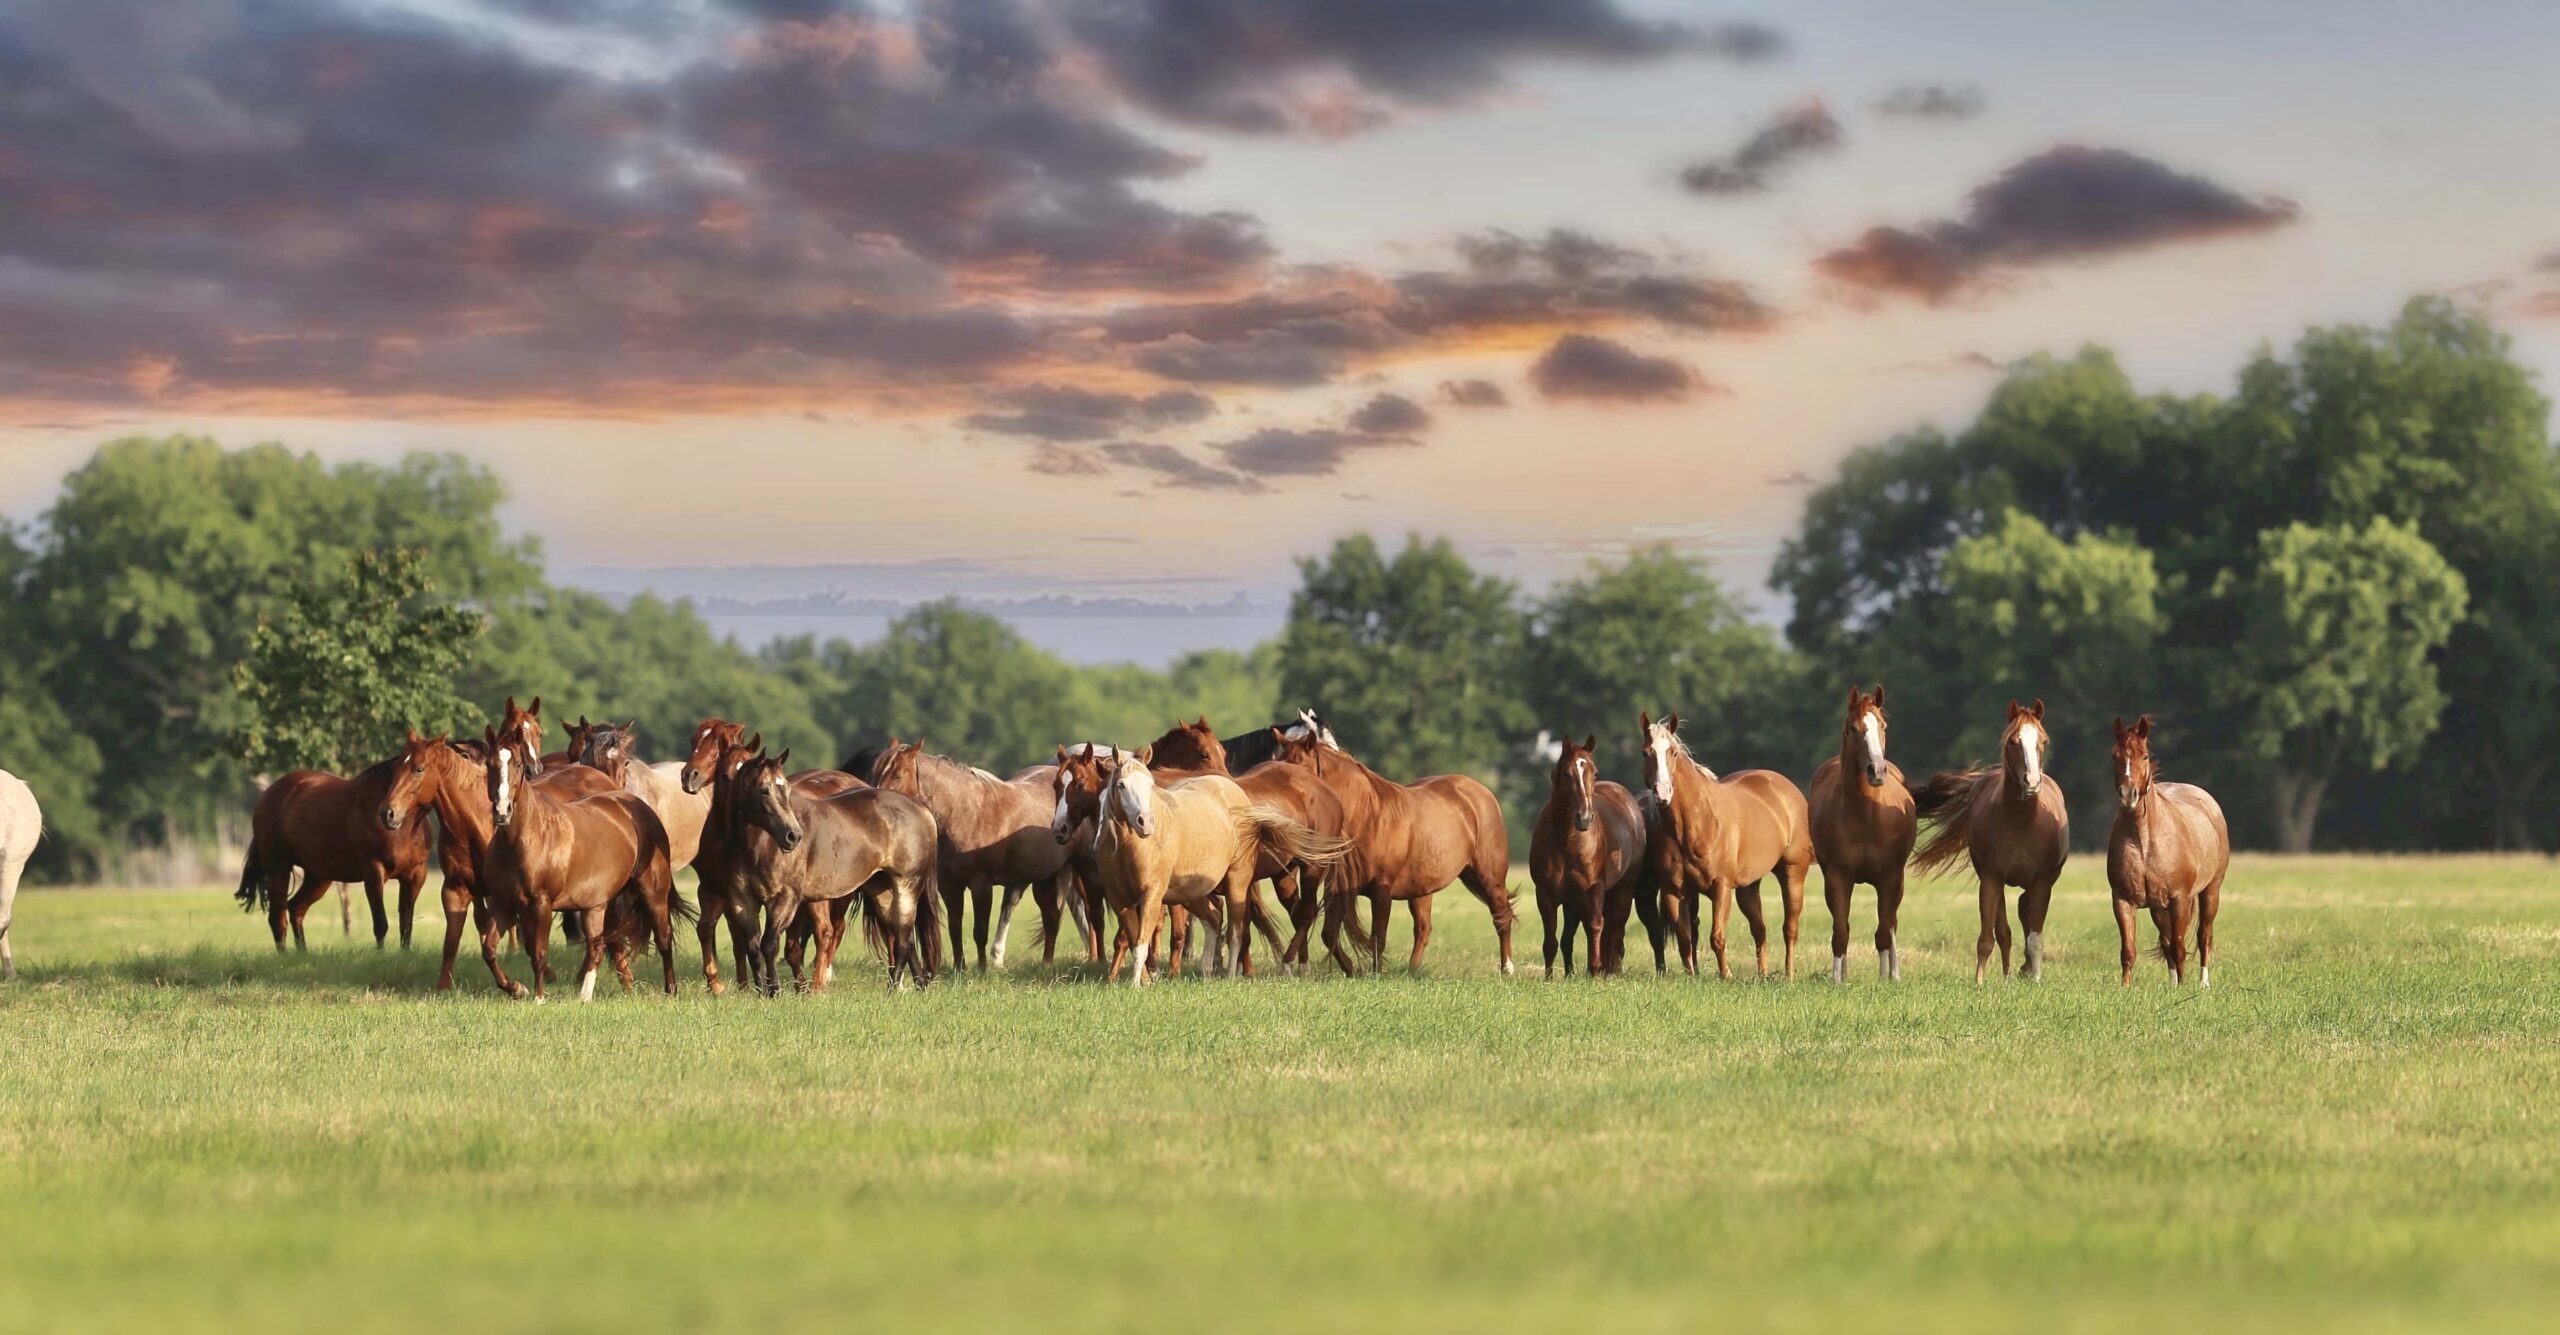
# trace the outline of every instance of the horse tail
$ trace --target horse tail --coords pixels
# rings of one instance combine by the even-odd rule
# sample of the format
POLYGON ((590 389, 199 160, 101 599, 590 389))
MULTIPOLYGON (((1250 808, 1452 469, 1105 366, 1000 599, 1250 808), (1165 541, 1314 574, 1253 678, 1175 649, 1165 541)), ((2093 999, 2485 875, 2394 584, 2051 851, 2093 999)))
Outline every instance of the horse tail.
POLYGON ((1238 810, 1234 819, 1238 847, 1231 867, 1256 863, 1264 851, 1274 853, 1280 861, 1324 869, 1340 862, 1350 849, 1350 840, 1313 831, 1282 810, 1267 803, 1255 803, 1238 810))
POLYGON ((1982 779, 1996 772, 1987 766, 1968 769, 1943 771, 1934 775, 1914 793, 1915 811, 1921 820, 1937 823, 1926 841, 1914 855, 1914 867, 1923 877, 1943 874, 1966 852, 1977 795, 1985 789, 1982 779))
POLYGON ((265 882, 257 836, 253 833, 245 850, 242 870, 235 897, 244 912, 253 912, 258 909, 265 882))
POLYGON ((917 986, 922 986, 941 972, 945 924, 945 907, 938 869, 941 841, 938 834, 926 847, 920 874, 919 912, 914 928, 914 948, 922 967, 917 986))
POLYGON ((690 923, 698 922, 700 916, 696 906, 679 891, 670 887, 669 902, 671 921, 690 923))

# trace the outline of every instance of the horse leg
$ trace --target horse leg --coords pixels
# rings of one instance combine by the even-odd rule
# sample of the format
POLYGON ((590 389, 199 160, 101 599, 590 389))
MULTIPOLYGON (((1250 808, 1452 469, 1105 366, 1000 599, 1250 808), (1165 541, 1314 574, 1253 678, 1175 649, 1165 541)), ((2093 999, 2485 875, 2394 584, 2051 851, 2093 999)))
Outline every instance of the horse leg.
POLYGON ((1664 905, 1669 901, 1667 892, 1648 892, 1650 887, 1640 884, 1631 892, 1632 906, 1647 933, 1659 974, 1667 973, 1666 950, 1666 935, 1663 914, 1664 905))
POLYGON ((552 927, 552 911, 545 905, 537 904, 525 920, 529 938, 530 966, 529 970, 533 975, 533 999, 538 1005, 545 1001, 544 984, 550 977, 548 970, 548 956, 552 927))
MULTIPOLYGON (((305 918, 311 906, 325 896, 332 883, 326 880, 315 878, 306 867, 304 871, 304 885, 302 891, 293 897, 290 908, 290 914, 296 950, 307 950, 307 940, 305 934, 305 918)), ((347 898, 342 889, 341 895, 342 909, 347 904, 347 898)))
POLYGON ((992 951, 989 962, 994 969, 1004 969, 1012 918, 1028 884, 1015 883, 1003 886, 1003 892, 993 937, 992 951))
MULTIPOLYGON (((1562 961, 1565 975, 1570 978, 1574 971, 1574 939, 1579 928, 1583 938, 1586 971, 1596 970, 1598 930, 1586 924, 1587 908, 1578 909, 1569 904, 1560 906, 1562 961)), ((1574 902, 1587 903, 1587 898, 1574 902)))
POLYGON ((698 915, 695 925, 703 972, 709 994, 715 997, 722 995, 725 989, 717 967, 717 930, 726 913, 724 897, 705 884, 698 886, 698 915))
POLYGON ((469 891, 448 881, 441 888, 441 898, 446 920, 445 932, 440 969, 436 990, 440 992, 452 990, 453 973, 466 918, 473 906, 473 899, 469 891))
POLYGON ((399 925, 402 947, 405 952, 412 948, 413 923, 416 903, 423 885, 423 871, 413 875, 399 876, 399 925))
MULTIPOLYGON (((1688 976, 1696 974, 1695 941, 1683 911, 1684 905, 1694 903, 1694 898, 1680 889, 1661 891, 1656 913, 1662 932, 1668 933, 1688 976)), ((1659 973, 1661 969, 1662 939, 1658 934, 1655 943, 1659 973)))
POLYGON ((2130 899, 2119 896, 2113 899, 2113 908, 2119 930, 2121 950, 2121 987, 2131 987, 2136 952, 2135 905, 2130 899))
MULTIPOLYGON (((1544 885, 1536 888, 1536 900, 1542 926, 1542 951, 1545 975, 1551 979, 1555 976, 1559 939, 1559 920, 1561 906, 1544 885)), ((1568 976, 1570 972, 1570 924, 1566 924, 1566 965, 1568 976)))
POLYGON ((823 993, 830 978, 840 933, 833 920, 833 906, 823 902, 811 908, 812 933, 815 938, 815 959, 807 990, 812 994, 823 993))
MULTIPOLYGON (((1166 909, 1161 889, 1150 888, 1143 893, 1138 913, 1134 967, 1131 987, 1144 988, 1150 984, 1150 954, 1154 945, 1155 934, 1163 925, 1166 909)), ((1175 962, 1178 967, 1178 953, 1175 962)))
POLYGON ((1409 961, 1409 972, 1418 973, 1422 966, 1432 927, 1433 909, 1437 895, 1426 894, 1409 901, 1408 905, 1414 924, 1414 939, 1409 961))
MULTIPOLYGON (((1998 878, 1986 872, 1978 872, 1978 904, 1980 927, 1976 945, 1976 981, 1978 986, 1986 980, 1988 962, 1996 941, 2004 942, 2007 934, 2004 889, 1998 878)), ((2003 948, 2004 978, 2008 973, 2006 952, 2003 948)))
POLYGON ((510 979, 504 972, 500 959, 499 942, 506 933, 504 924, 495 916, 488 913, 484 906, 475 906, 478 910, 478 918, 484 961, 501 993, 515 999, 524 999, 528 994, 528 988, 510 979))
POLYGON ((1116 980, 1123 965, 1136 950, 1138 923, 1134 910, 1116 907, 1113 911, 1118 925, 1105 978, 1106 985, 1116 980))
POLYGON ((1383 888, 1372 889, 1370 896, 1369 933, 1372 944, 1372 953, 1382 959, 1388 943, 1387 939, 1394 901, 1390 899, 1383 888))
POLYGON ((2043 956, 2043 931, 2054 885, 2054 877, 2048 876, 2041 881, 2027 885, 2020 892, 2017 909, 2020 926, 2023 932, 2023 957, 2021 975, 2029 979, 2040 979, 2043 956))
POLYGON ((279 954, 284 951, 292 894, 292 866, 286 865, 269 867, 264 874, 264 890, 274 944, 279 954))
POLYGON ((1328 894, 1325 899, 1322 938, 1330 956, 1346 977, 1356 976, 1359 972, 1350 956, 1344 950, 1342 942, 1346 921, 1350 916, 1351 893, 1345 890, 1328 894))
POLYGON ((2218 911, 2222 879, 2218 878, 2199 893, 2197 906, 2198 914, 2196 941, 2200 988, 2210 988, 2210 962, 2214 921, 2218 911))
POLYGON ((1879 953, 1879 975, 1888 981, 1902 981, 1898 953, 1898 913, 1903 887, 1898 878, 1889 886, 1882 882, 1877 882, 1878 925, 1875 939, 1879 953))
MULTIPOLYGON (((1711 886, 1712 912, 1710 943, 1716 960, 1717 974, 1720 979, 1731 979, 1731 974, 1727 956, 1728 928, 1730 913, 1734 900, 1734 887, 1719 880, 1711 886)), ((1697 930, 1695 904, 1691 906, 1689 930, 1693 940, 1697 930)))
POLYGON ((1042 964, 1054 964, 1064 899, 1061 885, 1057 876, 1040 881, 1033 886, 1032 895, 1041 920, 1042 964))
MULTIPOLYGON (((1277 925, 1259 894, 1253 892, 1251 883, 1247 882, 1248 905, 1255 929, 1261 932, 1263 939, 1271 954, 1276 958, 1283 954, 1283 948, 1277 937, 1277 925)), ((1249 956, 1244 960, 1246 976, 1252 976, 1249 956)), ((1286 972, 1285 966, 1282 971, 1285 976, 1286 972)))
POLYGON ((1782 895, 1784 954, 1784 977, 1791 982, 1793 978, 1793 959, 1800 936, 1805 899, 1804 892, 1811 868, 1809 863, 1781 864, 1777 872, 1782 895))
MULTIPOLYGON (((1491 913, 1498 935, 1500 972, 1507 977, 1514 972, 1511 939, 1515 915, 1508 885, 1493 879, 1479 866, 1471 865, 1459 875, 1461 882, 1491 913)), ((1418 962, 1420 950, 1417 945, 1416 956, 1418 962)))
POLYGON ((991 917, 994 906, 994 881, 980 881, 970 886, 970 896, 974 904, 976 917, 973 934, 978 972, 985 973, 989 966, 988 952, 991 917))
MULTIPOLYGON (((582 912, 582 926, 584 930, 583 955, 578 976, 578 997, 582 1004, 592 1002, 597 977, 601 970, 605 954, 605 909, 601 906, 582 912)), ((624 967, 617 961, 617 970, 624 967)))
POLYGON ((786 897, 769 904, 767 921, 758 943, 764 986, 764 995, 770 998, 779 995, 777 954, 784 939, 797 917, 798 901, 794 898, 786 897))
POLYGON ((969 887, 964 883, 954 881, 943 889, 952 964, 955 971, 964 970, 967 957, 965 943, 966 904, 969 887))
POLYGON ((1844 983, 1846 975, 1846 955, 1849 939, 1849 919, 1853 904, 1854 882, 1830 864, 1825 862, 1820 866, 1825 903, 1831 920, 1832 982, 1844 983))
MULTIPOLYGON (((2189 933, 2197 915, 2195 899, 2190 895, 2178 899, 2165 912, 2166 921, 2162 934, 2163 952, 2171 969, 2174 983, 2184 985, 2189 933)), ((2155 911, 2155 920, 2162 916, 2162 911, 2155 911)))
POLYGON ((351 895, 345 883, 341 882, 338 887, 342 921, 342 937, 352 938, 351 895))
POLYGON ((759 971, 759 906, 742 895, 727 900, 724 914, 730 930, 731 947, 742 982, 752 991, 762 991, 764 987, 759 971))
POLYGON ((1767 948, 1768 930, 1763 910, 1759 880, 1736 887, 1735 897, 1754 938, 1756 961, 1756 976, 1764 981, 1767 975, 1767 948))
POLYGON ((384 895, 384 876, 379 868, 368 868, 364 883, 378 951, 386 948, 389 929, 389 922, 384 895))

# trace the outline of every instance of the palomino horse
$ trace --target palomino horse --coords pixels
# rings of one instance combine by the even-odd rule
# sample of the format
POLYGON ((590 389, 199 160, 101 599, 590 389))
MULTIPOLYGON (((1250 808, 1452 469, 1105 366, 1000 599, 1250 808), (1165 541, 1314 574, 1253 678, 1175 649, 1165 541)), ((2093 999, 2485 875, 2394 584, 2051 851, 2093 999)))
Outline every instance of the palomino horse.
POLYGON ((1638 888, 1645 846, 1646 823, 1634 796, 1620 784, 1597 778, 1594 735, 1578 746, 1566 739, 1551 773, 1550 794, 1533 827, 1529 866, 1544 930, 1544 952, 1547 975, 1555 974, 1561 920, 1564 970, 1569 977, 1573 970, 1573 935, 1578 925, 1583 932, 1586 970, 1593 975, 1620 971, 1626 920, 1638 888))
MULTIPOLYGON (((829 983, 848 912, 862 896, 873 942, 887 953, 892 990, 905 978, 926 985, 917 939, 920 917, 927 937, 938 932, 940 899, 936 873, 937 829, 923 805, 901 794, 864 786, 817 798, 796 791, 786 777, 789 750, 776 757, 751 756, 721 781, 727 845, 733 852, 743 889, 769 911, 759 942, 760 981, 767 996, 778 993, 777 943, 806 908, 818 949, 806 986, 817 993, 829 983)), ((733 898, 730 913, 754 912, 733 898)))
POLYGON ((2133 725, 2114 719, 2114 750, 2119 806, 2108 840, 2108 873, 2121 943, 2122 984, 2130 987, 2136 952, 2135 910, 2148 908, 2158 934, 2158 951, 2178 984, 2185 981, 2187 934, 2193 924, 2201 986, 2209 986, 2213 927, 2231 854, 2226 820, 2215 798, 2195 785, 2158 782, 2151 748, 2152 718, 2144 714, 2133 725))
POLYGON ((417 809, 432 796, 426 787, 430 754, 442 741, 422 738, 412 728, 400 753, 349 778, 309 769, 292 771, 268 786, 254 808, 252 831, 235 897, 246 911, 257 908, 262 890, 277 950, 283 950, 289 917, 295 948, 307 949, 303 922, 311 905, 324 895, 333 881, 361 881, 366 887, 378 949, 384 945, 389 929, 383 894, 386 879, 399 882, 401 939, 404 949, 409 947, 414 904, 425 877, 431 836, 417 809), (290 894, 291 878, 297 868, 304 874, 300 893, 290 894))
POLYGON ((1340 746, 1332 731, 1319 714, 1302 708, 1296 720, 1222 739, 1227 766, 1232 773, 1240 775, 1255 767, 1281 758, 1278 743, 1284 740, 1305 740, 1338 750, 1340 746))
POLYGON ((1255 869, 1267 848, 1283 860, 1324 865, 1340 859, 1346 842, 1312 832, 1273 807, 1253 804, 1231 778, 1209 775, 1158 786, 1141 752, 1105 759, 1108 775, 1096 816, 1096 855, 1107 898, 1122 923, 1122 944, 1116 945, 1107 979, 1114 977, 1133 942, 1136 954, 1133 987, 1149 983, 1149 953, 1168 904, 1222 904, 1229 968, 1250 974, 1250 901, 1255 869))
MULTIPOLYGON (((1052 833, 1071 850, 1067 873, 1078 876, 1096 897, 1089 915, 1097 922, 1112 914, 1104 887, 1097 846, 1102 797, 1115 764, 1133 756, 1149 767, 1152 782, 1162 785, 1228 775, 1153 765, 1152 746, 1132 753, 1107 745, 1083 742, 1074 748, 1060 747, 1052 781, 1057 803, 1052 818, 1052 833)), ((1195 911, 1204 915, 1215 935, 1208 952, 1208 967, 1218 967, 1226 939, 1222 900, 1201 900, 1179 900, 1168 903, 1165 927, 1172 948, 1162 953, 1167 967, 1188 958, 1189 920, 1195 911)), ((1276 930, 1258 895, 1247 896, 1252 920, 1275 955, 1284 955, 1276 930)), ((1114 950, 1123 957, 1132 947, 1123 930, 1114 950)), ((1158 943, 1150 942, 1149 959, 1156 959, 1158 943)), ((1265 848, 1264 859, 1277 856, 1276 850, 1265 848)), ((1098 932, 1089 939, 1099 944, 1098 932)), ((1265 864, 1257 862, 1257 875, 1265 864)))
MULTIPOLYGON (((438 847, 445 928, 437 991, 450 990, 466 919, 476 916, 483 931, 490 927, 488 908, 479 898, 480 873, 495 826, 484 778, 489 756, 481 740, 464 738, 428 750, 426 787, 420 798, 432 806, 441 832, 438 847)), ((563 764, 547 770, 533 781, 563 797, 582 797, 616 790, 611 780, 599 771, 583 765, 563 764)))
POLYGON ((1767 932, 1758 883, 1775 870, 1784 906, 1785 975, 1791 980, 1806 878, 1813 859, 1807 799, 1790 780, 1771 770, 1743 770, 1720 779, 1693 758, 1679 734, 1677 713, 1659 721, 1642 713, 1640 723, 1653 817, 1649 823, 1646 876, 1660 897, 1657 913, 1647 924, 1660 971, 1663 967, 1663 932, 1675 935, 1686 972, 1697 973, 1697 916, 1699 895, 1711 895, 1714 915, 1711 940, 1720 979, 1731 977, 1726 952, 1728 913, 1738 898, 1754 938, 1759 976, 1767 976, 1767 932))
POLYGON ((0 983, 16 978, 10 931, 21 874, 42 832, 42 813, 29 786, 12 774, 0 770, 0 983))
POLYGON ((1353 899, 1367 897, 1372 907, 1372 933, 1358 942, 1374 966, 1383 955, 1389 903, 1408 902, 1416 925, 1410 967, 1419 969, 1431 934, 1431 898, 1454 881, 1462 882, 1490 911, 1498 934, 1500 971, 1513 972, 1511 937, 1514 915, 1507 879, 1509 864, 1507 834, 1498 801, 1480 782, 1462 775, 1433 776, 1407 786, 1381 777, 1352 756, 1320 740, 1297 757, 1339 798, 1352 850, 1326 878, 1324 939, 1333 960, 1347 975, 1357 971, 1353 962, 1339 942, 1353 899))
POLYGON ((1981 932, 1977 942, 1977 983, 1983 981, 1995 941, 2005 976, 2010 973, 2011 935, 2004 896, 2004 887, 2019 886, 2017 913, 2024 936, 2023 976, 2040 978, 2043 955, 2043 932, 2052 892, 2070 852, 2068 808, 2060 785, 2044 773, 2051 738, 2044 721, 2044 703, 2040 698, 2027 707, 2010 700, 2000 747, 2000 765, 1939 773, 1925 783, 1917 798, 1918 815, 1937 824, 1929 840, 1918 852, 1915 866, 1924 875, 1935 875, 1952 866, 1959 855, 1968 855, 1979 882, 1981 932))
MULTIPOLYGON (((721 800, 725 778, 763 745, 760 735, 747 740, 744 726, 714 717, 703 720, 694 731, 686 760, 679 766, 679 783, 688 794, 703 794, 709 798, 708 813, 694 862, 700 910, 696 926, 707 989, 716 997, 726 990, 717 968, 717 928, 725 922, 731 926, 733 956, 740 975, 753 984, 755 973, 749 950, 759 933, 741 930, 741 920, 732 914, 731 904, 754 905, 756 900, 740 883, 741 865, 728 835, 733 824, 721 800)), ((841 771, 813 769, 788 776, 792 790, 803 797, 820 798, 867 786, 862 779, 841 771)), ((939 942, 925 943, 925 977, 939 968, 939 942)), ((799 967, 797 953, 790 958, 796 975, 799 967)))
POLYGON ((506 978, 497 958, 501 917, 526 922, 532 950, 533 998, 542 1000, 553 914, 572 911, 583 916, 585 954, 579 973, 579 1000, 589 1001, 608 938, 643 933, 661 955, 665 993, 676 993, 672 920, 692 911, 675 895, 664 830, 645 802, 621 790, 568 799, 521 776, 526 758, 514 738, 504 742, 494 727, 482 739, 488 758, 485 775, 494 831, 480 868, 481 894, 496 907, 482 933, 484 957, 500 989, 521 999, 526 989, 506 978), (608 931, 608 908, 613 910, 614 930, 608 931))
POLYGON ((1845 982, 1851 905, 1855 884, 1862 882, 1875 886, 1877 907, 1876 944, 1880 974, 1891 981, 1901 979, 1896 937, 1908 861, 1918 828, 1914 800, 1898 767, 1887 760, 1883 686, 1867 696, 1851 686, 1839 753, 1819 766, 1811 786, 1810 816, 1813 847, 1831 920, 1832 981, 1845 982))
POLYGON ((687 791, 682 782, 685 761, 648 763, 635 760, 635 721, 617 725, 607 722, 589 725, 582 716, 580 724, 587 732, 572 744, 570 760, 600 770, 625 789, 649 804, 668 833, 672 864, 679 870, 692 864, 698 852, 711 801, 710 793, 687 791))
POLYGON ((922 741, 902 742, 893 737, 868 776, 874 785, 918 799, 934 816, 941 838, 938 861, 955 969, 961 965, 963 895, 975 900, 977 963, 981 972, 989 966, 987 950, 994 886, 1027 887, 1054 879, 1069 852, 1050 832, 1054 778, 1051 766, 1036 766, 1008 780, 922 751, 922 741))

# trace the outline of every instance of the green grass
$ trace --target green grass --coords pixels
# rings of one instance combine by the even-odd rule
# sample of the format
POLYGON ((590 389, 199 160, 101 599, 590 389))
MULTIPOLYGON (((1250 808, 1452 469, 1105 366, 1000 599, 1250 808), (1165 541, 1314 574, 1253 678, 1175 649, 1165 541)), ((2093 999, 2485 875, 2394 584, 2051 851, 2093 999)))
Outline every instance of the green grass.
POLYGON ((2560 872, 2535 859, 2241 859, 2229 882, 2213 991, 2173 990, 2156 961, 2120 992, 2098 859, 2078 858, 2055 905, 2047 981, 1973 986, 1971 890, 1930 884, 1905 904, 1906 983, 1877 983, 1862 891, 1848 987, 1822 982, 1827 919, 1810 911, 1803 982, 1541 981, 1525 894, 1519 979, 1494 977, 1485 915, 1462 891, 1443 896, 1428 977, 1188 982, 1135 995, 1053 968, 884 996, 864 961, 827 997, 707 998, 686 945, 687 993, 535 1007, 499 1001, 469 956, 460 993, 435 997, 429 931, 411 956, 320 932, 311 956, 280 958, 222 892, 26 892, 19 904, 20 981, 0 995, 0 1327, 522 1330, 604 1326, 830 1329, 894 1320, 964 1328, 1479 1331, 1485 1328, 2116 1330, 2287 1324, 2349 1330, 2547 1328, 2560 1293, 2560 872))

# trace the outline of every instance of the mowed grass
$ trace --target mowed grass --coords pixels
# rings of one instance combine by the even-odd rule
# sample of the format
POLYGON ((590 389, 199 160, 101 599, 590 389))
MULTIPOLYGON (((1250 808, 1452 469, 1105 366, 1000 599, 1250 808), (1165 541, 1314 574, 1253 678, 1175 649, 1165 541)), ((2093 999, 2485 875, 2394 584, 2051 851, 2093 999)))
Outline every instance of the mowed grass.
POLYGON ((2055 905, 2046 982, 1973 985, 1971 888, 1919 886, 1904 907, 1905 983, 1876 981, 1869 897, 1859 894, 1850 986, 1823 982, 1828 924, 1816 894, 1795 984, 1655 978, 1543 982, 1524 884, 1517 979, 1496 977, 1486 914, 1460 890, 1443 895, 1428 975, 1101 988, 1081 969, 1035 967, 892 997, 863 960, 825 997, 706 997, 686 935, 682 998, 602 993, 594 1005, 505 1003, 469 955, 459 993, 432 995, 434 924, 408 956, 340 938, 332 910, 310 956, 279 958, 224 892, 28 891, 19 903, 21 981, 0 992, 0 1328, 833 1329, 889 1321, 958 1329, 1922 1329, 2096 1331, 2279 1324, 2330 1329, 2547 1329, 2560 1289, 2560 875, 2547 859, 2241 859, 2228 883, 2214 990, 2173 989, 2154 960, 2121 992, 2099 858, 2079 857, 2055 905))

